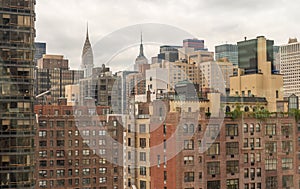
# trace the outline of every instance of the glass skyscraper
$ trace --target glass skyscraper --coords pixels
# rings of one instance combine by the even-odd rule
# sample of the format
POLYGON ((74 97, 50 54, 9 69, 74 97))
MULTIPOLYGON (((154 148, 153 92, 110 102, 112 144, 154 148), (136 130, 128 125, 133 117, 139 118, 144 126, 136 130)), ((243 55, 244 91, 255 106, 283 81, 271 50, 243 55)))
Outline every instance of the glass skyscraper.
POLYGON ((217 61, 223 58, 227 58, 229 62, 233 63, 233 65, 238 65, 238 49, 237 45, 231 44, 225 44, 221 45, 215 46, 215 57, 216 61, 217 61))
POLYGON ((35 27, 34 29, 35 14, 34 10, 35 0, 0 0, 0 55, 1 59, 0 64, 0 150, 0 188, 33 188, 34 184, 33 176, 34 164, 34 120, 33 106, 34 98, 33 91, 34 47, 35 27))
MULTIPOLYGON (((259 72, 258 67, 258 51, 261 49, 258 49, 258 40, 256 39, 250 39, 252 40, 247 40, 238 42, 238 67, 241 68, 245 69, 245 73, 257 73, 259 72)), ((272 66, 271 71, 275 70, 273 53, 273 49, 274 41, 272 40, 266 40, 266 48, 267 56, 266 54, 267 60, 268 61, 270 61, 272 66)))

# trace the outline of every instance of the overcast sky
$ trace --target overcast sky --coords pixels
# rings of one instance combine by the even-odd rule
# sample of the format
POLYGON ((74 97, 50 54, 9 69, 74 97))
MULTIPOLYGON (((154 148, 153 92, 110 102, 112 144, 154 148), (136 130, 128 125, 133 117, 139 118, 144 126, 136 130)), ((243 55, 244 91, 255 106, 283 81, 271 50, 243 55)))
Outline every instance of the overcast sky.
POLYGON ((295 0, 172 0, 52 0, 38 0, 36 7, 37 20, 36 25, 37 34, 36 41, 47 42, 47 54, 61 54, 70 60, 70 66, 74 69, 79 68, 83 44, 85 39, 87 21, 89 25, 90 40, 94 49, 95 60, 94 65, 99 66, 104 63, 114 67, 114 71, 131 68, 139 50, 140 32, 142 31, 145 44, 145 53, 148 59, 158 53, 158 45, 166 43, 173 45, 181 45, 183 37, 195 37, 205 40, 206 46, 210 51, 214 51, 214 46, 225 43, 234 43, 243 40, 246 35, 248 39, 263 35, 268 39, 273 39, 276 45, 287 43, 289 37, 299 37, 300 27, 299 21, 300 15, 300 2, 295 0))

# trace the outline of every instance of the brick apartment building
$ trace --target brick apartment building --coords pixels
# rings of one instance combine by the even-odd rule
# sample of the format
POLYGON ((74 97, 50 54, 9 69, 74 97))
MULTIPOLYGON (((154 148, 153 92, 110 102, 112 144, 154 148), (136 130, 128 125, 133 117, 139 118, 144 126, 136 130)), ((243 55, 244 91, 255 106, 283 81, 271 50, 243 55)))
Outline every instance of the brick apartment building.
POLYGON ((38 122, 36 130, 35 147, 36 158, 35 163, 36 170, 35 174, 36 184, 36 188, 68 188, 105 189, 118 189, 122 188, 123 181, 122 152, 123 129, 117 120, 118 116, 108 115, 110 107, 91 107, 87 106, 83 107, 66 106, 66 100, 62 99, 57 105, 35 105, 35 112, 38 117, 38 122))
POLYGON ((219 124, 214 124, 219 120, 199 119, 196 126, 187 117, 188 114, 169 113, 165 122, 150 135, 150 148, 164 143, 164 149, 151 154, 152 161, 157 161, 156 166, 152 166, 150 171, 151 177, 151 189, 161 188, 165 189, 169 188, 200 189, 221 189, 225 188, 236 189, 240 188, 247 189, 256 189, 299 188, 299 164, 300 160, 299 151, 299 127, 294 118, 290 116, 279 114, 272 114, 272 117, 265 119, 258 119, 251 116, 247 116, 233 120, 232 118, 225 118, 219 130, 219 124), (168 143, 175 134, 176 146, 168 143), (174 148, 183 148, 178 154, 174 156, 174 148))

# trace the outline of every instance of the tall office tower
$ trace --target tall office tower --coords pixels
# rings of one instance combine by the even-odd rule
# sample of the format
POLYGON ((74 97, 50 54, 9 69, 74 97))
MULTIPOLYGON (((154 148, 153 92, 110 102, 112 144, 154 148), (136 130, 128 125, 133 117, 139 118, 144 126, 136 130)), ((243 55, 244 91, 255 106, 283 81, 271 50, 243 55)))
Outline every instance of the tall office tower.
POLYGON ((163 45, 165 46, 160 46, 160 52, 157 57, 157 62, 162 64, 163 60, 170 62, 174 62, 174 61, 178 60, 179 55, 178 53, 178 49, 183 47, 181 46, 177 46, 163 45))
POLYGON ((81 67, 84 71, 84 77, 88 77, 92 76, 92 71, 94 66, 93 59, 93 52, 91 44, 89 38, 88 28, 87 27, 86 39, 83 47, 82 56, 82 62, 81 67))
POLYGON ((82 106, 83 104, 85 99, 88 98, 92 98, 95 102, 95 104, 102 106, 111 106, 112 104, 112 96, 114 83, 116 79, 116 76, 112 74, 112 73, 108 67, 107 67, 103 64, 101 69, 98 68, 94 68, 94 73, 93 77, 86 78, 80 79, 79 84, 80 97, 79 102, 82 106))
POLYGON ((123 150, 122 146, 123 136, 123 128, 118 121, 119 117, 106 113, 110 112, 110 107, 96 107, 92 103, 90 108, 88 101, 84 106, 77 106, 75 107, 66 105, 66 99, 61 99, 60 105, 35 105, 35 111, 38 115, 39 126, 37 128, 35 139, 36 149, 35 153, 36 159, 35 175, 36 183, 36 188, 54 188, 59 189, 74 188, 72 189, 87 188, 108 189, 123 188, 123 179, 123 150))
POLYGON ((1 38, 0 51, 1 60, 0 65, 0 126, 0 188, 33 188, 34 182, 33 178, 34 162, 34 146, 33 142, 34 136, 34 122, 35 120, 33 111, 34 93, 33 87, 34 61, 33 63, 35 30, 34 26, 35 14, 34 8, 35 6, 35 0, 28 0, 24 1, 18 0, 12 1, 10 0, 0 1, 0 34, 1 38))
POLYGON ((261 36, 256 39, 248 40, 249 41, 238 42, 239 58, 239 67, 238 72, 233 75, 230 79, 230 96, 248 96, 265 97, 268 102, 268 110, 272 112, 276 112, 278 103, 283 100, 283 76, 279 74, 273 72, 272 62, 273 58, 273 46, 272 48, 273 41, 268 40, 264 37, 261 36))
POLYGON ((300 76, 300 69, 299 65, 300 61, 300 43, 296 41, 298 40, 296 39, 290 39, 288 43, 288 44, 280 46, 280 73, 283 74, 283 80, 284 84, 283 86, 284 92, 284 96, 287 97, 293 94, 294 94, 299 97, 300 95, 300 88, 298 79, 300 76))
POLYGON ((183 41, 183 47, 186 48, 192 48, 196 51, 201 50, 208 50, 206 49, 205 49, 204 44, 204 40, 194 39, 186 39, 184 40, 183 41))
POLYGON ((144 50, 142 40, 142 36, 141 34, 141 39, 140 50, 139 54, 136 59, 135 62, 134 67, 134 71, 138 71, 141 72, 141 66, 146 65, 144 64, 148 64, 148 60, 144 55, 144 50))
MULTIPOLYGON (((57 100, 61 97, 65 97, 65 85, 75 84, 79 83, 79 79, 83 78, 83 70, 69 70, 69 64, 68 59, 64 59, 63 55, 43 55, 43 58, 38 60, 38 68, 36 71, 36 95, 46 92, 48 93, 44 95, 52 96, 51 97, 48 102, 53 103, 57 103, 57 100)), ((37 99, 40 104, 45 102, 44 96, 37 99)))
POLYGON ((259 65, 258 62, 258 54, 263 51, 264 51, 266 57, 266 61, 271 62, 271 73, 275 70, 273 53, 274 53, 273 47, 274 41, 272 40, 266 40, 266 46, 264 47, 259 46, 259 39, 263 37, 264 36, 260 36, 255 39, 247 40, 241 41, 237 43, 238 47, 238 67, 243 69, 245 70, 245 74, 250 73, 259 73, 260 71, 259 65))
POLYGON ((46 54, 46 43, 39 42, 35 42, 35 49, 34 60, 35 64, 37 64, 37 60, 43 57, 44 54, 46 54))
POLYGON ((226 58, 230 61, 229 62, 233 63, 234 66, 237 66, 238 64, 238 46, 233 44, 225 44, 221 45, 215 46, 215 58, 217 62, 219 59, 226 58))

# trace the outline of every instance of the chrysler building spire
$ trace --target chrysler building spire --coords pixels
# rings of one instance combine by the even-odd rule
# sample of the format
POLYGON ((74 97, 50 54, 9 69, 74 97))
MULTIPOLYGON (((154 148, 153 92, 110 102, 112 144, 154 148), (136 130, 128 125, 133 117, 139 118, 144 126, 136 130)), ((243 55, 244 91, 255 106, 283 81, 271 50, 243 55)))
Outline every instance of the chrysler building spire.
POLYGON ((90 77, 92 74, 92 70, 94 66, 93 59, 93 52, 89 38, 89 33, 88 26, 87 24, 87 28, 86 39, 83 47, 82 56, 82 62, 81 67, 84 71, 84 77, 90 77))

